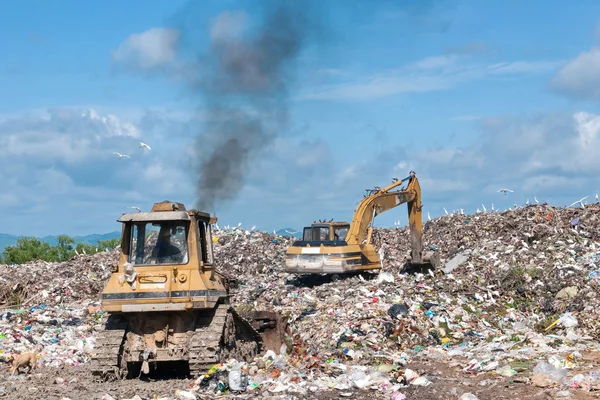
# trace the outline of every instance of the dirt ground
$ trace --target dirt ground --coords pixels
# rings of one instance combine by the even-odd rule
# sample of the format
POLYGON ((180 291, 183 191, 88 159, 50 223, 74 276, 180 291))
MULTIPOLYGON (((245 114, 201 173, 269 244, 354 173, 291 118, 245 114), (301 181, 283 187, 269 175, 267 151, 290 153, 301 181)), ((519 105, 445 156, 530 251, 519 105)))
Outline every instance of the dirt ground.
MULTIPOLYGON (((98 382, 90 375, 86 366, 63 368, 40 368, 30 375, 21 374, 11 377, 5 364, 0 373, 0 399, 40 399, 57 400, 68 398, 72 400, 87 399, 102 399, 103 395, 108 394, 118 400, 130 399, 137 395, 144 399, 173 398, 177 389, 187 390, 192 381, 184 378, 145 380, 130 379, 112 382, 98 382)), ((480 400, 524 399, 539 400, 562 399, 584 400, 600 398, 600 392, 589 392, 575 389, 555 388, 541 388, 531 385, 528 372, 520 373, 510 378, 491 373, 468 374, 461 370, 466 360, 458 360, 450 363, 424 359, 417 362, 410 363, 408 367, 431 380, 432 384, 426 387, 412 386, 400 390, 408 400, 416 399, 423 400, 438 399, 442 400, 457 399, 464 393, 472 393, 480 400)), ((275 394, 259 391, 236 395, 222 395, 218 398, 266 398, 327 400, 347 398, 360 399, 390 399, 392 393, 373 390, 360 391, 354 390, 334 390, 303 395, 297 394, 275 394)), ((598 363, 595 359, 582 366, 582 370, 590 371, 590 367, 597 368, 598 363)), ((209 394, 200 394, 201 399, 210 399, 215 397, 209 394)))

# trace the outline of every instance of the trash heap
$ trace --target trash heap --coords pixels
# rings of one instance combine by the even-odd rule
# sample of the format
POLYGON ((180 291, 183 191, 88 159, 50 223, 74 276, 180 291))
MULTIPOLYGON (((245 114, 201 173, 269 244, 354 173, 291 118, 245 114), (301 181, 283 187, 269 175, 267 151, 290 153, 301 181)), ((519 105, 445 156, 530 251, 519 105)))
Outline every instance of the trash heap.
POLYGON ((50 305, 67 304, 85 299, 96 298, 103 288, 105 282, 111 274, 111 269, 118 261, 118 251, 114 250, 90 255, 79 255, 66 262, 57 262, 35 261, 30 263, 18 265, 0 265, 0 304, 4 307, 27 306, 31 304, 41 304, 50 305))
MULTIPOLYGON (((403 399, 415 389, 435 384, 438 378, 410 369, 411 362, 426 359, 459 365, 466 376, 485 374, 509 377, 540 387, 575 388, 582 390, 600 389, 600 370, 582 370, 585 357, 598 349, 600 290, 600 205, 594 204, 581 209, 536 205, 500 213, 488 212, 471 215, 448 215, 424 223, 425 249, 439 252, 444 263, 440 271, 405 271, 410 248, 408 229, 374 229, 376 250, 383 246, 383 271, 333 280, 329 277, 302 278, 282 272, 286 249, 294 239, 238 229, 215 231, 214 252, 220 270, 240 281, 231 304, 248 309, 276 311, 289 318, 290 331, 280 351, 268 353, 247 364, 228 360, 179 390, 177 398, 194 398, 207 393, 242 391, 297 394, 336 390, 345 395, 356 389, 374 389, 387 398, 403 399), (230 386, 233 378, 236 390, 230 386)), ((59 354, 66 363, 86 363, 93 344, 95 323, 102 315, 97 308, 98 294, 118 254, 106 253, 89 257, 79 257, 62 264, 33 263, 22 266, 0 266, 0 290, 7 305, 12 292, 29 286, 31 290, 22 296, 21 309, 0 321, 5 337, 0 338, 0 348, 17 348, 14 341, 42 343, 48 354, 59 354)), ((58 357, 46 356, 48 366, 58 357)))
POLYGON ((64 263, 39 261, 19 265, 0 265, 0 360, 5 360, 12 355, 32 351, 40 354, 39 364, 56 367, 68 365, 76 366, 88 362, 95 342, 93 327, 103 316, 99 306, 98 297, 106 280, 110 275, 111 268, 118 259, 118 251, 111 251, 90 255, 79 255, 64 263))
MULTIPOLYGON (((559 209, 546 205, 526 207, 500 213, 493 212, 470 215, 448 215, 424 224, 424 242, 428 250, 439 251, 444 265, 441 271, 404 272, 404 266, 410 251, 408 229, 375 229, 374 240, 377 249, 384 247, 383 271, 375 276, 358 276, 317 284, 281 272, 282 258, 277 258, 277 265, 261 265, 259 270, 236 263, 227 265, 246 285, 235 295, 234 304, 279 311, 291 320, 290 345, 280 356, 285 359, 285 367, 259 368, 255 384, 272 391, 307 391, 375 387, 393 394, 401 389, 403 384, 428 386, 432 380, 406 373, 405 364, 420 357, 437 358, 449 361, 462 357, 466 373, 492 372, 506 376, 525 372, 537 374, 547 362, 554 368, 563 368, 564 378, 561 385, 582 386, 566 379, 566 367, 575 365, 582 352, 596 350, 600 323, 598 316, 600 268, 597 264, 600 256, 600 206, 596 204, 582 209, 559 209)), ((593 372, 584 381, 600 385, 593 372)), ((230 242, 226 235, 219 238, 220 245, 225 246, 230 242)), ((268 247, 258 247, 259 253, 268 247)))

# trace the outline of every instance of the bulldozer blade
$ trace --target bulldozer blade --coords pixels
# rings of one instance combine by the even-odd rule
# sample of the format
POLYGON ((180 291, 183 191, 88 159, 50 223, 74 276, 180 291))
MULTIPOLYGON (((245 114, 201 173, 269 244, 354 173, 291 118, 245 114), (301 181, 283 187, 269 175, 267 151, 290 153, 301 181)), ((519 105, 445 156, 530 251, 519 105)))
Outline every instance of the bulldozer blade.
POLYGON ((289 324, 288 323, 288 319, 275 312, 261 311, 238 311, 238 314, 248 321, 253 328, 260 334, 263 340, 263 350, 266 351, 271 350, 277 354, 279 354, 282 346, 285 342, 285 338, 288 333, 289 324))

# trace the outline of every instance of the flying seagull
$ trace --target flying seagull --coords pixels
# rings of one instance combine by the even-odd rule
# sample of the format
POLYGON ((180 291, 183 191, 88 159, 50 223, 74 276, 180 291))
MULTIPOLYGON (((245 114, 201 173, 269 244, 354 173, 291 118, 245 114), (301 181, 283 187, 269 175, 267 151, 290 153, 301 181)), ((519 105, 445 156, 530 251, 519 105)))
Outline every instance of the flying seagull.
POLYGON ((540 204, 539 203, 538 199, 534 196, 534 200, 536 204, 540 204))
POLYGON ((449 214, 446 208, 444 206, 443 209, 445 213, 445 215, 448 215, 449 214))
POLYGON ((482 204, 483 212, 486 213, 487 211, 487 210, 484 204, 482 204))
POLYGON ((285 228, 285 232, 291 235, 294 235, 299 232, 297 231, 290 231, 286 229, 285 228))
POLYGON ((528 198, 525 204, 528 205, 530 205, 530 201, 529 198, 528 198))
POLYGON ((505 194, 505 195, 509 192, 511 192, 512 194, 513 190, 507 189, 501 189, 497 191, 505 194))
POLYGON ((431 217, 428 211, 427 216, 429 221, 431 221, 431 217))
POLYGON ((123 157, 130 158, 128 155, 119 153, 118 152, 114 152, 112 153, 116 155, 120 158, 119 159, 125 158, 123 157))
POLYGON ((596 193, 595 198, 596 202, 600 201, 599 200, 599 196, 598 193, 596 193))
POLYGON ((144 147, 148 149, 149 150, 151 150, 151 147, 147 144, 143 142, 140 141, 139 143, 140 145, 138 146, 142 148, 144 147))
POLYGON ((575 206, 573 205, 580 204, 582 209, 583 208, 584 208, 583 200, 584 200, 588 197, 590 196, 586 196, 581 199, 571 204, 570 207, 575 206))
POLYGON ((142 211, 139 207, 135 206, 130 206, 129 208, 135 209, 139 212, 143 212, 142 211))

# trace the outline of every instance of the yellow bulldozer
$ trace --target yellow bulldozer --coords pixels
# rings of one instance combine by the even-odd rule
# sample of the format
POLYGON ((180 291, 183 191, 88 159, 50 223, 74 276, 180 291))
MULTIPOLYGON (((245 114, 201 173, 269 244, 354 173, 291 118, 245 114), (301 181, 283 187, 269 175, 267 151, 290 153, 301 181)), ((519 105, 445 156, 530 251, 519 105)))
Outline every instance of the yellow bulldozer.
POLYGON ((122 223, 121 251, 119 263, 114 268, 102 292, 101 307, 108 315, 104 328, 98 335, 92 362, 92 372, 105 377, 134 377, 149 373, 150 369, 169 362, 183 363, 189 375, 197 376, 215 364, 229 359, 248 360, 268 349, 279 352, 287 324, 278 314, 266 311, 238 312, 229 304, 230 290, 237 287, 237 281, 216 271, 216 261, 213 254, 211 226, 217 221, 207 213, 195 210, 187 210, 182 203, 166 201, 155 204, 150 212, 139 212, 124 214, 117 220, 122 223))
POLYGON ((415 173, 411 171, 408 177, 402 180, 394 179, 391 184, 383 188, 377 187, 367 190, 367 193, 356 209, 351 224, 346 222, 318 221, 303 229, 302 239, 295 241, 286 251, 285 272, 299 274, 340 274, 381 269, 382 262, 371 241, 373 230, 372 224, 375 217, 384 212, 405 203, 408 207, 408 214, 411 249, 411 255, 408 264, 413 267, 438 269, 440 265, 439 255, 435 252, 424 252, 422 241, 423 228, 422 219, 421 189, 415 173), (406 189, 393 190, 408 181, 406 189))

